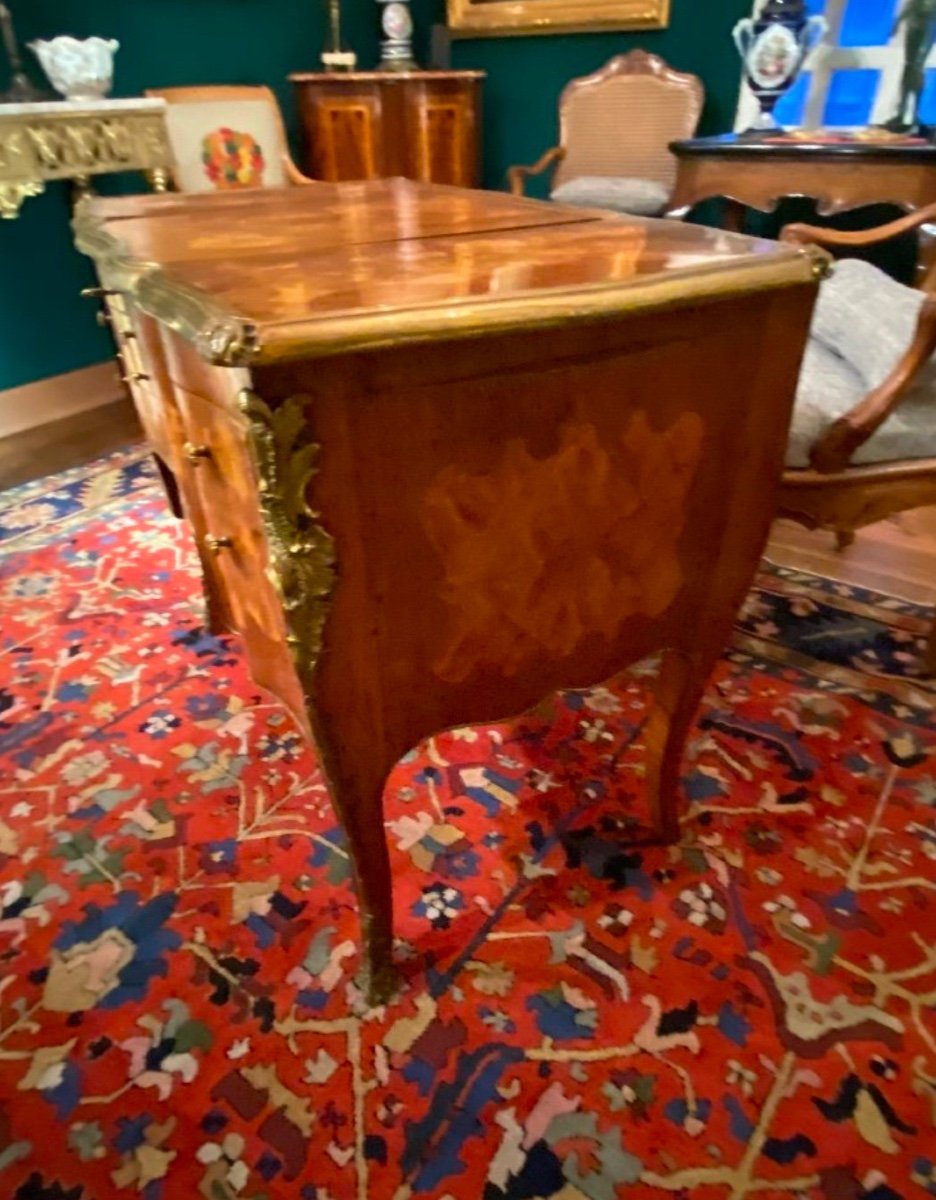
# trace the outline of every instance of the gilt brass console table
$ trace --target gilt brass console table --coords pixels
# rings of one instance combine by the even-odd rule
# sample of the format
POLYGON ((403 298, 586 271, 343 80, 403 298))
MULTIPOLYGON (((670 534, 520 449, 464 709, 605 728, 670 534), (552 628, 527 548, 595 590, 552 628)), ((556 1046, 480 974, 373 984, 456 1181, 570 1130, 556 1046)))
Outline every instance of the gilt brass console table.
POLYGON ((0 104, 0 217, 15 218, 25 198, 41 194, 48 180, 73 180, 85 188, 91 176, 122 171, 166 172, 173 162, 165 121, 165 102, 157 99, 119 99, 88 102, 54 101, 0 104))
POLYGON ((285 702, 316 746, 348 841, 361 906, 371 998, 386 996, 392 985, 392 887, 381 809, 386 775, 405 752, 439 729, 520 714, 554 690, 598 684, 653 652, 662 653, 656 705, 645 728, 650 809, 660 838, 677 836, 680 760, 696 706, 750 582, 770 524, 797 377, 823 257, 813 252, 666 221, 643 221, 452 187, 391 180, 232 194, 84 200, 76 218, 78 245, 93 257, 138 410, 173 494, 191 524, 202 561, 213 624, 240 632, 253 677, 285 702))

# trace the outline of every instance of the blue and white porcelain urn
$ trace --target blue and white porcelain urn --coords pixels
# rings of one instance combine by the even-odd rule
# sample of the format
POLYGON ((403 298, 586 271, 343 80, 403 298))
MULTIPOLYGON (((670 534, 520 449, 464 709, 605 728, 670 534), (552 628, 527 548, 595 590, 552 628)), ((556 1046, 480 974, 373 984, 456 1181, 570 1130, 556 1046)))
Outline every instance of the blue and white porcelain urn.
POLYGON ((760 131, 778 130, 779 126, 774 115, 774 108, 783 95, 793 86, 807 57, 828 31, 828 23, 823 16, 809 16, 804 0, 767 0, 758 16, 739 20, 733 31, 735 43, 743 60, 747 83, 760 104, 760 113, 753 128, 760 131))

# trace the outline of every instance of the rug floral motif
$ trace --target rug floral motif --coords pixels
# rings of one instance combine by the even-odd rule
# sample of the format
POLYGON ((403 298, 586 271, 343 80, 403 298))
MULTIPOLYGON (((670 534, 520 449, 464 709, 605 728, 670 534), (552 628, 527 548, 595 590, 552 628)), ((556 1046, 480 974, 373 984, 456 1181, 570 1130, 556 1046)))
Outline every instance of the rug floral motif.
POLYGON ((385 795, 404 986, 392 1005, 370 1010, 356 985, 358 928, 345 848, 314 759, 283 709, 249 682, 237 641, 204 630, 196 561, 186 528, 171 518, 144 455, 136 450, 0 496, 0 1196, 21 1200, 590 1200, 780 1196, 826 1200, 921 1200, 936 1190, 936 811, 934 688, 918 667, 928 613, 913 605, 766 565, 708 691, 684 764, 683 841, 670 849, 630 845, 643 817, 642 743, 650 665, 603 687, 556 697, 551 712, 438 736, 413 751, 393 772, 385 795))

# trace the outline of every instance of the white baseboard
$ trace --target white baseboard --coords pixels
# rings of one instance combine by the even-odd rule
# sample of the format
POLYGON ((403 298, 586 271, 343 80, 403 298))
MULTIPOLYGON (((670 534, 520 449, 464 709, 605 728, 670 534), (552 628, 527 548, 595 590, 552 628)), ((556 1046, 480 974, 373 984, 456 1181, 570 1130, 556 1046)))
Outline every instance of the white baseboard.
POLYGON ((56 420, 105 405, 120 398, 123 393, 115 362, 109 361, 0 392, 0 438, 35 428, 56 420))

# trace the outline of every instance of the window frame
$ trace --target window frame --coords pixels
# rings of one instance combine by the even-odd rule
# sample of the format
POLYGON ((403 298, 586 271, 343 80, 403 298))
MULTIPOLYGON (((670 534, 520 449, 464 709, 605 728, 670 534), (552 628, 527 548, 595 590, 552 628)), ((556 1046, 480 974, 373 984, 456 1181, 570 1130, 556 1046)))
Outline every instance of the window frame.
MULTIPOLYGON (((849 0, 826 0, 824 14, 829 24, 828 34, 807 59, 802 71, 811 73, 809 88, 799 128, 812 129, 852 130, 866 126, 828 124, 822 121, 833 76, 839 70, 868 68, 880 71, 880 80, 868 124, 881 124, 893 117, 898 104, 903 66, 903 31, 898 31, 885 46, 839 46, 839 42, 849 0)), ((757 101, 744 79, 743 70, 734 130, 740 132, 751 128, 760 109, 757 101)), ((927 69, 936 67, 936 45, 927 59, 927 69)), ((763 0, 755 0, 752 15, 755 19, 763 5, 763 0)), ((899 0, 894 16, 899 15, 903 0, 899 0)))

